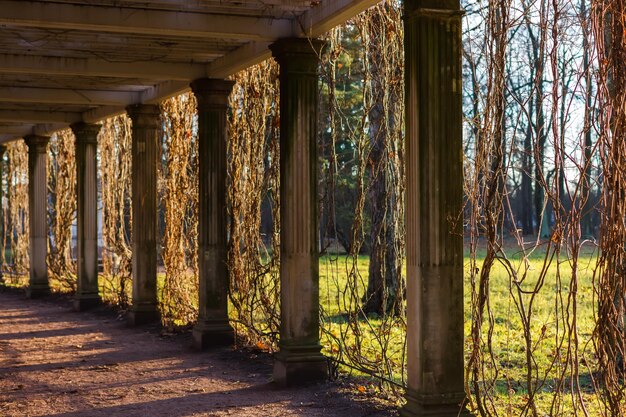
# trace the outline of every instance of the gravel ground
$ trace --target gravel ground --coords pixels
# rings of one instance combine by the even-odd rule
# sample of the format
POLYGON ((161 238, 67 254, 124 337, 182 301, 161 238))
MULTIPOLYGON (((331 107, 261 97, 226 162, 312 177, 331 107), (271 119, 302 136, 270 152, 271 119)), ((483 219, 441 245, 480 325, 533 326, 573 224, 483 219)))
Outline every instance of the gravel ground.
POLYGON ((20 291, 0 291, 0 417, 52 416, 63 417, 96 416, 243 416, 299 416, 386 417, 398 414, 392 409, 381 405, 362 394, 353 394, 334 383, 326 383, 298 389, 282 389, 271 383, 271 358, 267 355, 225 348, 209 352, 199 353, 191 351, 189 334, 163 336, 157 327, 129 329, 113 312, 104 308, 85 313, 73 312, 67 299, 52 297, 41 300, 26 300, 20 291))

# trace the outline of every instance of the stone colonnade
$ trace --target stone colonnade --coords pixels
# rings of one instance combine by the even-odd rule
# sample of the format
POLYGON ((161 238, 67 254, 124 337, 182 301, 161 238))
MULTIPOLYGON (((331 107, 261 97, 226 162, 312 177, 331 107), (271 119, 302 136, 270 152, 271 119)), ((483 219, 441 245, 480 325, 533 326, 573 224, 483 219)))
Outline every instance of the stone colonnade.
MULTIPOLYGON (((406 200, 408 363, 407 403, 400 413, 404 416, 465 416, 463 379, 463 259, 462 218, 461 31, 461 14, 458 0, 405 0, 405 15, 407 182, 406 200)), ((321 42, 302 38, 280 39, 269 47, 280 66, 281 165, 281 309, 280 350, 275 359, 274 380, 287 385, 324 379, 328 371, 319 341, 317 199, 317 118, 318 82, 316 73, 321 42)), ((193 345, 197 350, 232 342, 233 335, 227 312, 229 277, 226 260, 226 193, 227 105, 233 82, 219 79, 199 79, 190 84, 198 102, 199 154, 199 319, 193 331, 193 345)), ((132 121, 133 305, 127 322, 133 326, 158 320, 156 283, 157 259, 157 205, 156 182, 159 124, 159 110, 157 105, 140 104, 126 108, 132 121)), ((78 287, 74 306, 79 311, 98 304, 97 267, 96 139, 100 126, 82 123, 71 126, 76 138, 78 212, 78 287)), ((29 298, 49 292, 46 262, 47 237, 46 210, 46 162, 48 137, 25 136, 29 152, 30 253, 31 259, 29 298)))
POLYGON ((158 217, 157 190, 157 171, 160 112, 158 105, 146 104, 128 106, 127 113, 132 122, 131 167, 132 193, 132 217, 133 221, 132 238, 132 306, 128 316, 128 325, 139 325, 159 320, 159 315, 157 305, 157 221, 158 217))
POLYGON ((401 416, 466 416, 464 384, 463 335, 464 314, 463 307, 463 178, 461 58, 461 13, 458 0, 404 0, 405 35, 406 192, 407 304, 407 403, 401 412, 401 416))
POLYGON ((317 71, 320 42, 306 39, 282 39, 269 47, 279 65, 280 103, 280 217, 281 237, 280 241, 281 319, 279 348, 274 367, 274 379, 289 384, 304 378, 316 380, 325 378, 327 371, 326 360, 320 352, 319 333, 319 295, 317 193, 317 118, 318 86, 317 71))
POLYGON ((74 300, 74 308, 78 311, 88 309, 100 303, 98 283, 98 260, 97 199, 97 137, 101 127, 97 124, 78 123, 71 126, 73 132, 75 136, 77 183, 76 191, 77 195, 77 288, 74 300))
POLYGON ((227 266, 227 201, 226 197, 227 163, 227 143, 228 139, 227 122, 228 98, 235 83, 229 80, 201 79, 193 82, 191 88, 197 100, 198 122, 199 185, 198 231, 199 293, 199 308, 198 321, 193 330, 193 346, 197 349, 204 349, 217 344, 230 344, 233 340, 234 332, 229 322, 228 313, 229 272, 227 266))

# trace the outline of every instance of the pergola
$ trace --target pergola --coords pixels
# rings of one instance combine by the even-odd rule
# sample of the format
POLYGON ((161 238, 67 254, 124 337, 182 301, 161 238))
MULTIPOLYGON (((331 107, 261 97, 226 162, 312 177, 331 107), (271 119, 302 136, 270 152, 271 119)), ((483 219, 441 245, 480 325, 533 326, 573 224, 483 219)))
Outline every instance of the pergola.
MULTIPOLYGON (((0 0, 0 143, 23 138, 29 149, 30 271, 28 295, 35 298, 49 291, 47 271, 46 167, 48 135, 69 126, 76 135, 78 244, 78 288, 73 305, 80 311, 99 303, 97 268, 97 137, 101 119, 126 112, 132 120, 133 304, 128 320, 133 326, 159 319, 156 301, 157 233, 157 204, 156 181, 160 101, 190 89, 197 98, 199 137, 199 318, 193 332, 194 347, 202 349, 232 341, 233 331, 228 321, 227 298, 229 275, 226 264, 226 154, 228 97, 234 84, 227 77, 273 55, 280 67, 281 161, 281 311, 280 352, 275 356, 274 379, 287 385, 326 378, 326 359, 320 352, 319 336, 316 156, 318 81, 316 73, 322 43, 316 38, 378 2, 372 0, 51 0, 0 0)), ((463 281, 461 99, 461 13, 458 0, 405 0, 407 206, 406 211, 408 358, 407 404, 401 412, 406 416, 466 416, 463 380, 463 281)))

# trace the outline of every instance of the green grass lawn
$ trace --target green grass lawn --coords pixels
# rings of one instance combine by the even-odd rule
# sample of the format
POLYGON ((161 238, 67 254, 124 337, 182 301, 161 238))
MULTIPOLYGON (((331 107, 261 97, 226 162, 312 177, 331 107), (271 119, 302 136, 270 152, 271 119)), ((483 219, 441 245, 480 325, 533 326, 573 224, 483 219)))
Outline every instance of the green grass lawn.
MULTIPOLYGON (((486 319, 482 327, 483 362, 486 381, 493 381, 494 405, 502 415, 518 415, 529 397, 527 378, 528 366, 527 345, 521 316, 530 317, 531 379, 539 415, 573 415, 573 402, 583 401, 590 415, 600 415, 593 383, 596 361, 591 338, 595 321, 594 296, 592 277, 596 256, 589 250, 579 260, 577 267, 578 286, 575 299, 569 297, 573 267, 569 260, 554 258, 544 270, 545 251, 538 250, 525 260, 517 253, 508 260, 519 281, 525 272, 525 279, 517 286, 513 284, 510 271, 497 261, 490 274, 490 319, 486 319), (574 343, 568 331, 573 324, 572 313, 574 301, 576 305, 576 328, 578 356, 580 397, 574 396, 572 373, 574 343), (543 275, 543 285, 534 295, 533 290, 543 275), (555 407, 551 408, 556 391, 561 392, 555 407), (492 364, 487 346, 490 341, 493 358, 492 364), (489 337, 489 320, 493 326, 489 337)), ((375 317, 359 320, 358 332, 352 331, 349 321, 348 309, 358 304, 366 286, 369 260, 365 257, 360 257, 356 266, 361 279, 354 279, 357 296, 351 291, 345 292, 353 260, 344 257, 324 257, 320 263, 320 302, 329 320, 324 324, 332 335, 343 336, 343 346, 337 346, 334 337, 323 337, 325 353, 339 356, 341 349, 349 351, 359 344, 355 339, 361 338, 359 351, 365 357, 358 360, 374 362, 396 382, 401 383, 405 333, 402 321, 375 317), (381 353, 383 346, 389 350, 387 357, 381 353)), ((471 304, 470 259, 467 255, 465 283, 465 319, 466 355, 469 356, 471 348, 471 304)), ((483 267, 479 258, 477 268, 483 267)), ((347 356, 359 358, 356 354, 347 356)))

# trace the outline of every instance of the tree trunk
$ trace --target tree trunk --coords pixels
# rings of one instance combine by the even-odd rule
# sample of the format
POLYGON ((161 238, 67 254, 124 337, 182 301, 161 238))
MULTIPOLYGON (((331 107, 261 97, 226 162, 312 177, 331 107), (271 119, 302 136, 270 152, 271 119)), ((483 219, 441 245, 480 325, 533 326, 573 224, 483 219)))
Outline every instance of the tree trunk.
MULTIPOLYGON (((399 311, 400 303, 396 303, 399 287, 400 268, 398 262, 398 251, 395 243, 397 230, 396 188, 393 184, 389 167, 390 163, 390 152, 393 146, 389 128, 394 124, 394 117, 384 105, 385 75, 379 65, 384 52, 380 33, 373 33, 384 24, 379 14, 374 14, 369 24, 370 36, 368 59, 372 100, 368 115, 369 123, 369 136, 371 147, 369 158, 370 172, 370 186, 368 193, 371 217, 369 278, 367 292, 364 298, 364 312, 370 313, 384 314, 393 310, 399 311)), ((398 99, 391 88, 391 99, 398 99)))
MULTIPOLYGON (((584 175, 581 196, 584 200, 583 211, 581 221, 582 237, 591 237, 594 235, 592 221, 593 215, 592 211, 593 207, 593 202, 591 190, 592 175, 591 170, 592 143, 591 120, 591 111, 593 103, 593 85, 592 83, 589 59, 589 36, 587 27, 583 27, 584 32, 583 37, 583 70, 585 77, 585 87, 586 91, 585 98, 586 103, 585 107, 584 124, 584 175)), ((587 0, 581 0, 580 5, 580 15, 586 23, 587 10, 586 5, 587 0)))
MULTIPOLYGON (((524 235, 530 235, 534 232, 533 221, 533 207, 532 172, 533 168, 532 145, 532 124, 529 119, 524 140, 522 160, 521 199, 521 211, 522 231, 524 235)), ((533 107, 534 103, 531 99, 529 102, 529 115, 533 115, 533 107)), ((531 70, 531 78, 534 77, 531 70)))
POLYGON ((396 223, 394 206, 395 194, 393 187, 389 187, 387 164, 388 160, 388 151, 386 147, 387 130, 384 126, 383 107, 381 103, 376 103, 369 113, 370 122, 369 133, 372 149, 370 154, 371 172, 371 182, 368 194, 370 204, 371 220, 370 243, 371 250, 370 257, 368 286, 364 309, 368 313, 383 314, 391 310, 395 302, 399 283, 397 261, 398 255, 395 245, 396 223))
MULTIPOLYGON (((544 88, 545 46, 545 40, 542 36, 540 40, 533 31, 530 19, 526 16, 526 25, 530 40, 531 50, 529 54, 534 64, 534 72, 530 82, 536 85, 534 101, 535 101, 535 137, 536 141, 534 145, 535 170, 534 204, 536 224, 536 233, 541 234, 542 217, 544 202, 544 168, 543 164, 544 160, 546 140, 545 125, 545 115, 543 105, 544 88)), ((543 20, 545 5, 545 0, 541 1, 541 15, 543 20)))

